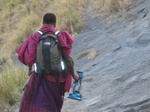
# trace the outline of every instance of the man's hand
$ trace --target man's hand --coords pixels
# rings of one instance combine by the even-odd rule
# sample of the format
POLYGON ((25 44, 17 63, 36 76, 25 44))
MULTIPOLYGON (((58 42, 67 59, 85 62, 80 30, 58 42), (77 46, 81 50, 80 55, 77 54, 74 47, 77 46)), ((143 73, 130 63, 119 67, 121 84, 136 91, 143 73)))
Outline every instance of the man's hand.
POLYGON ((79 76, 75 74, 72 76, 75 81, 78 81, 79 77, 79 76))
POLYGON ((30 76, 33 72, 34 71, 30 70, 28 72, 28 76, 30 76))
POLYGON ((73 59, 69 56, 65 56, 67 57, 64 57, 65 61, 66 61, 67 67, 70 73, 75 81, 78 81, 79 77, 79 76, 75 74, 74 69, 74 63, 73 59))
POLYGON ((28 66, 28 76, 29 76, 33 73, 32 69, 32 65, 30 66, 28 66))

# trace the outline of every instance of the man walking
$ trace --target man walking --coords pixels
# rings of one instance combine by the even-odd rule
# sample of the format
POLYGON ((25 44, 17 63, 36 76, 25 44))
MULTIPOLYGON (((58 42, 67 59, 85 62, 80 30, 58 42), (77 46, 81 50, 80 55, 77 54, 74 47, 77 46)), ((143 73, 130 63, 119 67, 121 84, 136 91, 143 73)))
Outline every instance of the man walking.
MULTIPOLYGON (((57 34, 58 40, 58 42, 60 49, 62 57, 66 60, 67 65, 67 69, 65 72, 65 77, 63 76, 64 74, 63 72, 58 74, 59 76, 59 82, 57 82, 55 77, 54 76, 50 74, 48 75, 42 74, 43 76, 42 81, 40 81, 39 77, 36 72, 32 71, 31 67, 36 61, 36 59, 37 45, 41 37, 40 33, 36 32, 30 35, 22 44, 17 51, 18 55, 18 59, 24 64, 28 66, 29 66, 29 72, 28 72, 30 77, 29 80, 25 86, 21 101, 20 106, 19 112, 61 112, 62 107, 63 105, 64 97, 64 93, 69 91, 70 88, 72 83, 72 77, 74 80, 78 80, 78 76, 74 73, 73 64, 72 58, 69 56, 71 52, 72 46, 74 40, 72 36, 66 31, 61 31, 57 34)), ((46 13, 43 18, 43 25, 40 29, 40 31, 49 33, 50 34, 58 31, 55 29, 56 23, 56 16, 52 13, 46 13)))

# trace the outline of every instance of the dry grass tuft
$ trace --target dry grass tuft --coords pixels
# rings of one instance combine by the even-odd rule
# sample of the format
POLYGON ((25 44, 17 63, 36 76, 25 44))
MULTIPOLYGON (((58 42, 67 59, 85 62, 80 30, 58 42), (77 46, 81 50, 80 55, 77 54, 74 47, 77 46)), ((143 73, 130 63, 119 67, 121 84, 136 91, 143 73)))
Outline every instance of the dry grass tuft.
POLYGON ((85 56, 87 56, 89 60, 94 59, 96 55, 96 50, 93 48, 87 50, 82 52, 81 52, 76 55, 75 60, 79 59, 85 56))
POLYGON ((93 47, 93 49, 90 49, 88 55, 88 59, 92 60, 93 59, 94 59, 96 55, 96 51, 93 47))
POLYGON ((94 9, 95 10, 96 10, 102 13, 106 13, 104 14, 107 15, 111 14, 115 12, 122 11, 126 11, 126 9, 132 2, 132 0, 95 0, 93 4, 95 6, 94 9))
POLYGON ((101 17, 101 21, 102 19, 101 23, 107 26, 109 26, 117 22, 120 18, 120 17, 125 18, 128 16, 127 10, 130 5, 132 4, 132 0, 94 0, 96 1, 91 2, 93 1, 90 1, 91 7, 90 5, 89 12, 91 12, 93 15, 93 17, 101 17), (114 15, 117 14, 116 13, 120 15, 118 16, 114 15))
POLYGON ((22 69, 21 68, 17 68, 10 66, 6 65, 4 68, 3 72, 1 73, 0 74, 0 89, 1 87, 0 96, 0 104, 6 107, 8 106, 8 107, 13 105, 17 102, 19 102, 21 96, 22 90, 22 88, 27 78, 26 72, 22 69))
POLYGON ((104 3, 103 6, 106 11, 110 13, 116 12, 120 10, 121 10, 125 11, 126 7, 130 4, 131 4, 131 0, 104 0, 106 1, 103 0, 104 3))

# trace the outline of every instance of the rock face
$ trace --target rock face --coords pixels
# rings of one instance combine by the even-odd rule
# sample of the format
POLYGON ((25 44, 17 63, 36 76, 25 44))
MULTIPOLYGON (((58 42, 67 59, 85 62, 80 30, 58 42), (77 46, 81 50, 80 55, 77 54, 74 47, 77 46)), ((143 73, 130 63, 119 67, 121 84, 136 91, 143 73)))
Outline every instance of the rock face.
POLYGON ((82 85, 82 89, 83 101, 75 101, 67 98, 68 93, 66 96, 64 106, 62 112, 150 112, 150 15, 149 11, 150 7, 150 0, 133 0, 134 4, 130 7, 127 13, 130 15, 127 19, 121 19, 116 23, 108 27, 104 26, 98 23, 98 19, 96 17, 95 19, 89 18, 90 14, 85 12, 85 16, 87 23, 87 29, 83 32, 75 37, 75 40, 73 48, 72 57, 76 57, 80 53, 81 53, 90 49, 94 49, 96 53, 95 57, 92 59, 88 59, 88 55, 84 55, 75 61, 75 69, 80 70, 84 72, 84 77, 82 85))

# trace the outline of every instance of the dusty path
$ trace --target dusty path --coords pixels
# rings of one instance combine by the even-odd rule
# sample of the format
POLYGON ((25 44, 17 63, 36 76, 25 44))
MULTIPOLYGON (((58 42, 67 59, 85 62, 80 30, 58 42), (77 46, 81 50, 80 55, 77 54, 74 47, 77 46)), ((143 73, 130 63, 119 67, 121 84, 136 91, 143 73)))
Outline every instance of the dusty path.
MULTIPOLYGON (((85 76, 83 80, 83 90, 82 88, 83 100, 81 102, 68 99, 66 94, 64 106, 62 112, 150 112, 150 35, 149 31, 150 27, 150 15, 149 11, 150 7, 150 0, 135 0, 133 5, 128 11, 129 16, 125 19, 121 18, 120 21, 109 27, 100 26, 98 18, 93 19, 91 15, 87 10, 84 11, 85 18, 87 22, 87 27, 86 31, 76 36, 72 54, 74 58, 77 54, 92 48, 96 51, 96 55, 94 59, 90 60, 85 56, 75 61, 76 70, 82 70, 85 76)), ((88 9, 88 1, 86 8, 88 9)))

